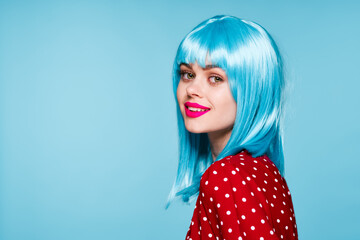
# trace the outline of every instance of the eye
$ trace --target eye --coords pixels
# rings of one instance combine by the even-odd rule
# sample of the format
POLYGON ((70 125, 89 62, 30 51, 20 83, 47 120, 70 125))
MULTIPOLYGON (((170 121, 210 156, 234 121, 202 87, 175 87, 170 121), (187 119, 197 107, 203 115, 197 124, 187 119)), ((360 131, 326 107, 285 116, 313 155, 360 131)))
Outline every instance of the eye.
POLYGON ((209 79, 210 83, 213 84, 217 84, 223 81, 223 79, 221 77, 217 76, 211 76, 209 79))
POLYGON ((186 71, 181 71, 180 73, 181 79, 186 80, 190 80, 195 78, 195 75, 193 73, 186 71))

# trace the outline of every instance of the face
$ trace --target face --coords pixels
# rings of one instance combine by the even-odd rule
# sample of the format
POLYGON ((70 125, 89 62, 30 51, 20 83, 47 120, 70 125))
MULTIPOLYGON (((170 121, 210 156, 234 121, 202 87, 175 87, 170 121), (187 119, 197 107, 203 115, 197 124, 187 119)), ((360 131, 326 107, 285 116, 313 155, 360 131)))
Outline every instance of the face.
POLYGON ((227 77, 224 70, 216 66, 208 65, 204 68, 195 63, 196 64, 181 64, 180 69, 181 77, 177 89, 177 98, 184 121, 186 129, 190 132, 195 133, 225 133, 231 131, 235 121, 236 113, 236 103, 231 93, 227 77))

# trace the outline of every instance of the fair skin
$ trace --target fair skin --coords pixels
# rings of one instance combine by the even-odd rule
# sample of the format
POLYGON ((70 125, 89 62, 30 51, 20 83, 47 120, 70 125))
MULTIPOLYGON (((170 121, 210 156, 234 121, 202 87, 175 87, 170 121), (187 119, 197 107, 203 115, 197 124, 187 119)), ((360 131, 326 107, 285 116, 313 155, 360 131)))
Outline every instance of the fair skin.
POLYGON ((181 77, 177 89, 177 98, 184 121, 185 126, 188 131, 194 133, 207 133, 209 139, 213 160, 215 161, 216 158, 226 145, 230 137, 235 120, 236 114, 236 103, 231 93, 228 81, 227 76, 224 70, 216 66, 206 63, 205 69, 196 63, 194 64, 181 64, 180 67, 181 77), (200 111, 200 109, 188 108, 184 104, 189 102, 199 104, 208 110, 210 110, 200 116, 196 117, 187 114, 191 109, 191 113, 200 111))

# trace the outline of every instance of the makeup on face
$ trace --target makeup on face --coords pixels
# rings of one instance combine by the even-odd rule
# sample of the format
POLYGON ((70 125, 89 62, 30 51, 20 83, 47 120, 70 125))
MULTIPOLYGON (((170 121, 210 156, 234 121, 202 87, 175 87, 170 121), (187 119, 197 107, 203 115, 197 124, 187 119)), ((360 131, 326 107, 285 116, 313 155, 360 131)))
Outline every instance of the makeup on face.
POLYGON ((206 107, 199 104, 190 102, 187 102, 184 104, 185 108, 185 112, 188 117, 194 118, 199 117, 206 113, 210 111, 210 109, 206 107))

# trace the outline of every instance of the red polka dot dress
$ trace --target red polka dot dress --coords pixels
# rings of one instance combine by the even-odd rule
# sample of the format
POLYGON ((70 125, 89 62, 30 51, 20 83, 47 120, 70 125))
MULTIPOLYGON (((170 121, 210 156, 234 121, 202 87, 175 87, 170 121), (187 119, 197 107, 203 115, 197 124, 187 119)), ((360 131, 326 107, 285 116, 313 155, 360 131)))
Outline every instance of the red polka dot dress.
POLYGON ((235 155, 229 156, 210 165, 201 178, 199 193, 190 226, 186 236, 186 240, 243 240, 248 239, 253 240, 298 239, 297 228, 291 196, 285 180, 280 174, 277 168, 269 159, 266 155, 255 158, 245 150, 235 155))

